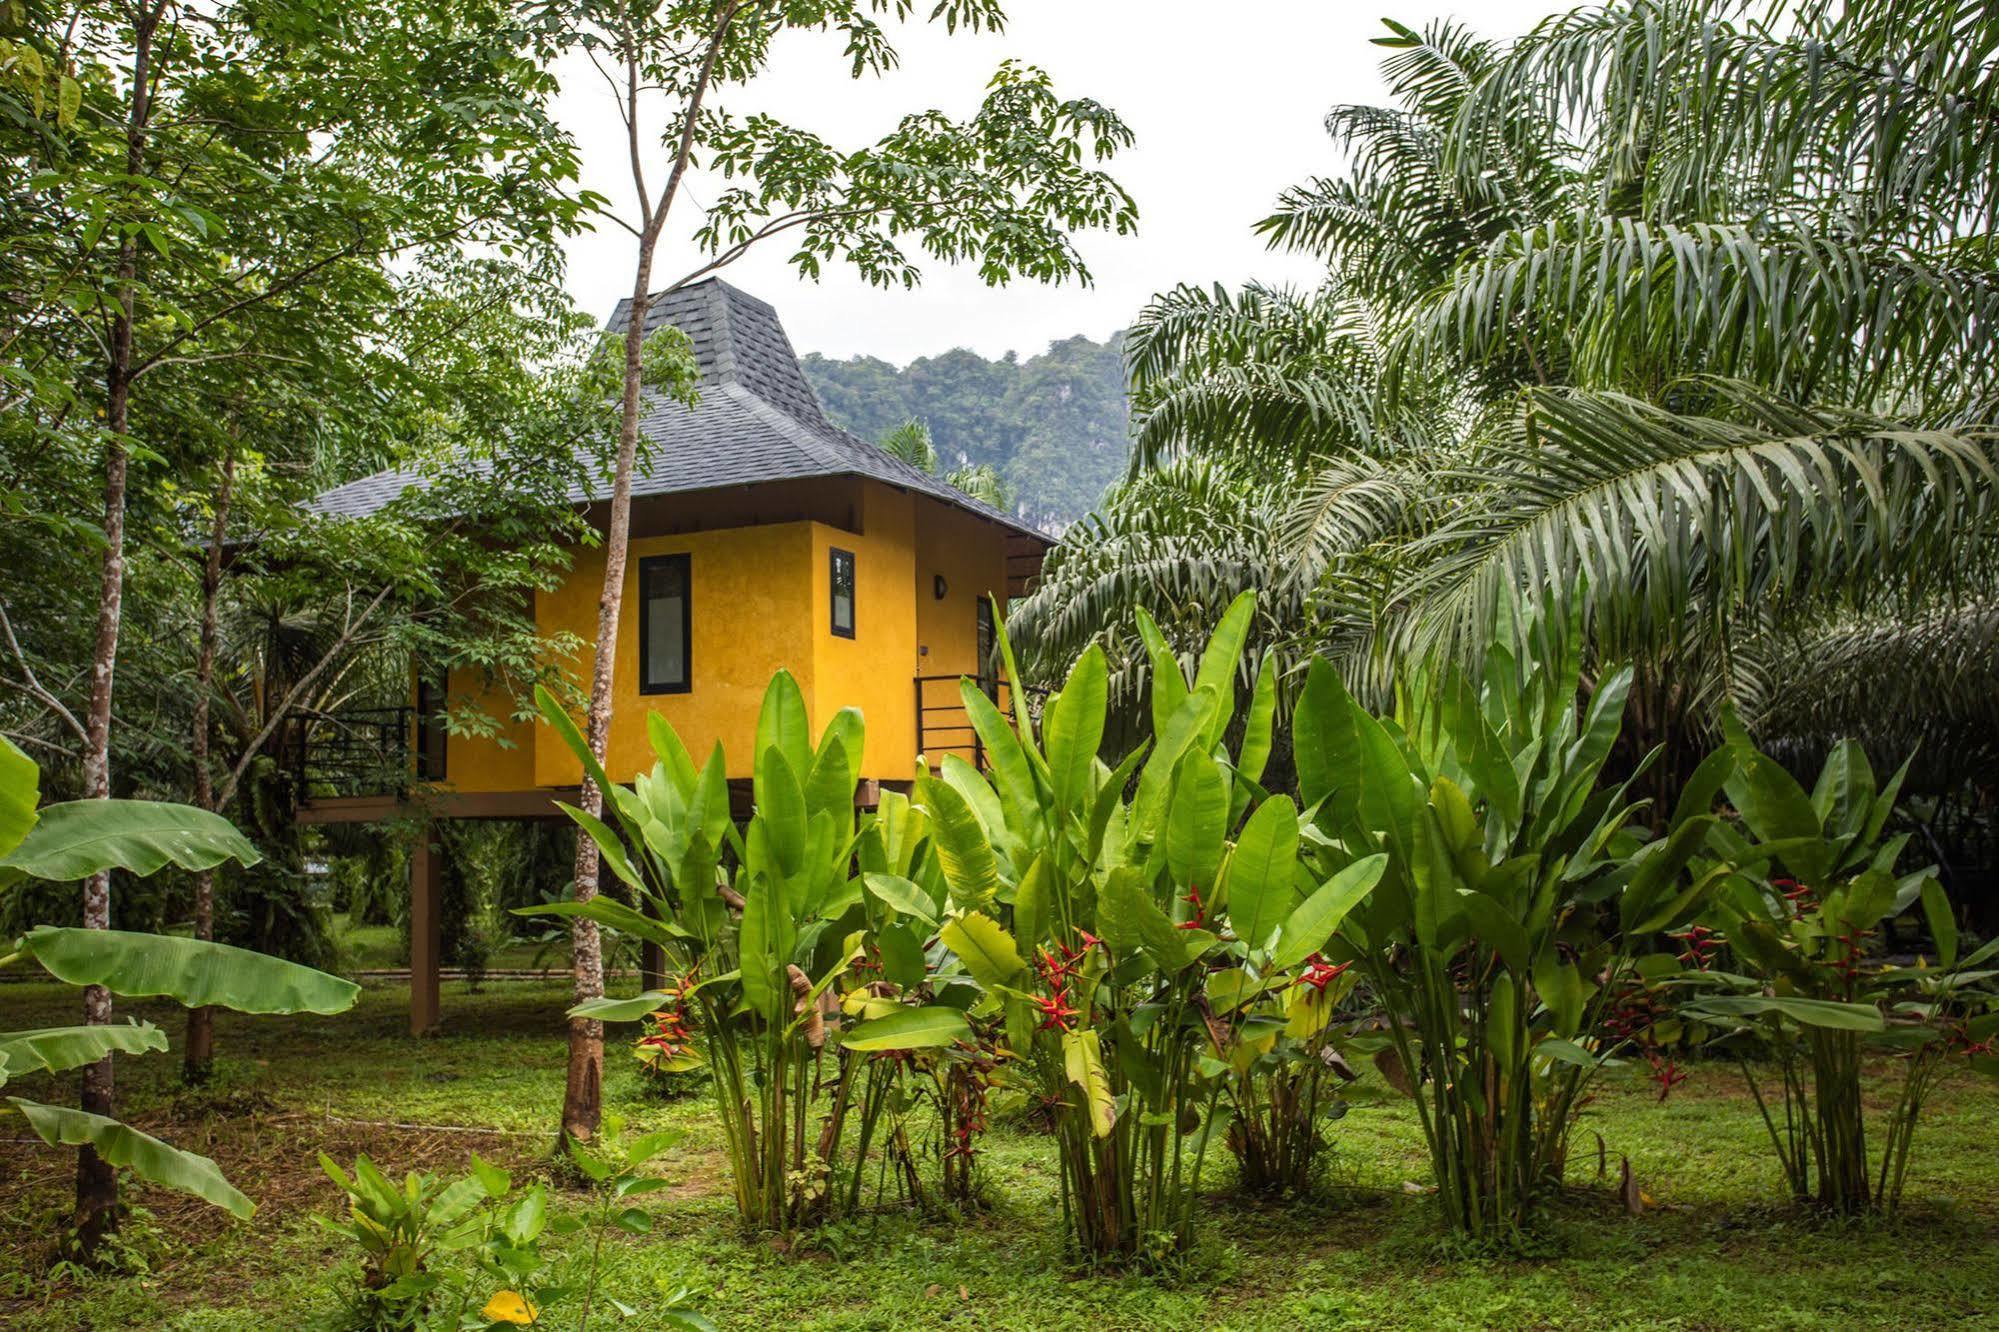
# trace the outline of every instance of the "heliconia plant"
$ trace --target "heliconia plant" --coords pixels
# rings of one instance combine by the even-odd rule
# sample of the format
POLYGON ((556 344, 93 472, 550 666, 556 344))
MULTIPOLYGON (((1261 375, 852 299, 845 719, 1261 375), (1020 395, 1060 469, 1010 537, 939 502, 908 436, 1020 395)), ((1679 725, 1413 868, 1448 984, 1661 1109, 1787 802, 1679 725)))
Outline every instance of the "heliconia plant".
POLYGON ((887 800, 889 814, 858 823, 854 801, 864 733, 859 711, 840 711, 814 742, 801 692, 789 673, 778 672, 765 694, 756 731, 752 816, 740 830, 732 823, 724 757, 719 743, 699 769, 670 725, 657 712, 647 718, 656 764, 627 787, 613 785, 594 760, 571 718, 545 689, 538 694, 541 713, 610 795, 611 824, 572 808, 568 814, 597 842, 607 867, 632 890, 637 907, 608 898, 521 908, 523 914, 581 916, 661 948, 674 979, 668 989, 578 1005, 573 1015, 632 1022, 663 1011, 671 1019, 673 1054, 706 1062, 728 1151, 738 1215, 752 1228, 785 1232, 829 1210, 838 1200, 834 1176, 855 1088, 853 1068, 866 1053, 934 1047, 971 1039, 963 1009, 922 1001, 920 964, 909 996, 882 999, 884 1012, 857 1003, 843 1047, 828 1040, 843 1024, 842 981, 886 955, 921 961, 921 941, 901 918, 873 912, 856 865, 919 875, 920 832, 887 800), (817 1135, 808 1133, 809 1112, 822 1092, 832 1092, 834 1115, 817 1135))
MULTIPOLYGON (((1274 670, 1265 662, 1256 673, 1237 751, 1227 749, 1253 600, 1246 594, 1221 619, 1190 680, 1148 620, 1140 624, 1153 656, 1153 738, 1112 768, 1099 755, 1107 714, 1107 664, 1100 646, 1086 649, 1036 721, 1024 706, 1003 711, 971 680, 961 694, 989 761, 987 774, 949 756, 917 786, 949 897, 939 935, 1003 1019, 1012 1067, 1036 1089, 1054 1120, 1064 1217, 1081 1254, 1092 1260, 1157 1259, 1185 1249, 1193 1240, 1199 1182, 1240 1045, 1259 1041, 1270 1019, 1264 1005, 1323 944, 1381 871, 1380 857, 1343 867, 1322 882, 1304 872, 1296 804, 1257 786, 1269 751, 1275 700, 1274 670)), ((1002 624, 996 636, 1009 679, 1018 677, 1002 624)))
POLYGON ((1733 867, 1707 914, 1703 954, 1681 982, 1702 992, 1682 1013, 1723 1029, 1762 1117, 1793 1199, 1839 1214, 1894 1210, 1902 1195, 1917 1123, 1935 1077, 1957 1056, 1985 1073, 1999 1075, 1999 995, 1994 995, 1999 939, 1960 957, 1958 928, 1932 866, 1898 873, 1909 836, 1885 834, 1907 765, 1880 786, 1860 745, 1848 739, 1833 747, 1810 794, 1779 763, 1759 752, 1731 717, 1727 744, 1708 760, 1682 795, 1682 805, 1707 806, 1722 794, 1735 816, 1712 827, 1708 846, 1733 867), (1903 1075, 1877 1150, 1869 1151, 1862 1081, 1862 1057, 1870 1051, 1891 1053, 1903 1062, 1903 1075), (1881 926, 1919 904, 1936 950, 1935 965, 1898 965, 1881 956, 1881 926), (1780 1086, 1767 1094, 1749 1055, 1774 1059, 1780 1086), (1737 971, 1710 965, 1709 950, 1723 954, 1737 971))
POLYGON ((1682 882, 1711 819, 1704 811, 1662 840, 1646 843, 1632 825, 1640 806, 1622 785, 1599 781, 1616 739, 1631 677, 1629 669, 1602 670, 1584 699, 1577 635, 1545 620, 1529 625, 1522 654, 1496 645, 1478 672, 1417 673, 1405 687, 1393 719, 1378 719, 1356 702, 1329 664, 1314 661, 1294 716, 1294 744, 1301 798, 1313 813, 1313 860, 1324 874, 1364 858, 1388 858, 1379 886, 1358 904, 1325 954, 1334 963, 1353 962, 1386 1022, 1385 1071, 1412 1099, 1430 1156, 1436 1189, 1449 1230, 1476 1243, 1509 1243, 1532 1224, 1537 1207, 1562 1179, 1571 1131, 1592 1080, 1625 1040, 1604 1022, 1607 999, 1639 975, 1638 943, 1693 916, 1713 878, 1682 882))

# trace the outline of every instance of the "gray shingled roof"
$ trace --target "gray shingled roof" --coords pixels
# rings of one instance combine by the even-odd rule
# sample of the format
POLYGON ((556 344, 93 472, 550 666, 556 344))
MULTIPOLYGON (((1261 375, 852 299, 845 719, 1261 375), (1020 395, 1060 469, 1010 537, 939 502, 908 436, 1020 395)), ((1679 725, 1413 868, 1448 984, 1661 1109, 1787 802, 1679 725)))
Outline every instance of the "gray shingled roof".
MULTIPOLYGON (((640 427, 648 440, 631 492, 638 497, 811 477, 861 476, 922 493, 1046 542, 1049 538, 1017 518, 982 503, 828 422, 772 305, 712 278, 655 298, 647 310, 647 332, 671 324, 690 336, 702 376, 700 400, 692 409, 655 395, 648 399, 640 427)), ((419 471, 398 468, 348 483, 319 495, 310 507, 327 515, 364 516, 378 511, 423 477, 419 471)), ((580 504, 604 497, 606 481, 572 489, 571 499, 580 504)), ((606 327, 614 333, 625 328, 630 301, 621 300, 606 327)))

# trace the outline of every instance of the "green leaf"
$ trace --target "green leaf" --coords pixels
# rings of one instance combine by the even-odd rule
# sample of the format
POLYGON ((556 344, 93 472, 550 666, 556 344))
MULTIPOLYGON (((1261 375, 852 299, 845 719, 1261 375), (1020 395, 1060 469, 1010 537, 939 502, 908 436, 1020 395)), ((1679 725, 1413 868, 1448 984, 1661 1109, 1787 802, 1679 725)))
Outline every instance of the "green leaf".
POLYGON ((1104 732, 1108 693, 1107 665, 1101 646, 1093 642, 1076 661, 1059 695, 1044 717, 1044 742, 1054 798, 1059 809, 1079 811, 1092 790, 1091 779, 1104 732))
POLYGON ((1118 954, 1129 954, 1134 948, 1142 951, 1165 976, 1177 975, 1192 959, 1190 935, 1198 932, 1179 930, 1152 898, 1141 872, 1130 866, 1118 866, 1107 877, 1098 898, 1097 924, 1107 944, 1118 954))
POLYGON ((1167 861, 1174 884, 1197 887, 1210 896, 1222 857, 1230 810, 1228 789, 1219 765, 1205 753, 1191 750, 1182 758, 1173 786, 1166 826, 1167 861))
POLYGON ((916 883, 897 875, 870 872, 863 877, 867 891, 897 914, 919 920, 932 929, 937 925, 936 907, 928 895, 916 883))
POLYGON ((1924 881, 1920 890, 1920 899, 1927 927, 1938 950, 1938 966, 1946 970, 1954 965, 1958 951, 1959 933, 1954 913, 1940 883, 1933 876, 1924 881))
POLYGON ((256 1211, 252 1201, 228 1183, 211 1159, 175 1148, 112 1119, 73 1109, 43 1105, 10 1096, 11 1103, 19 1109, 42 1140, 52 1146, 91 1146, 105 1162, 129 1169, 147 1181, 195 1196, 246 1220, 256 1211))
POLYGON ((996 922, 976 910, 946 921, 940 932, 941 939, 961 961, 974 980, 989 992, 997 992, 999 988, 1011 984, 1026 967, 1013 938, 996 922))
POLYGON ((1261 804, 1244 827, 1227 864, 1227 916, 1238 939, 1255 950, 1266 946, 1273 931, 1288 917, 1296 905, 1293 883, 1298 856, 1299 830, 1296 809, 1288 796, 1275 796, 1261 804))
POLYGON ((580 808, 558 801, 555 804, 589 835, 598 848, 600 857, 621 881, 636 890, 643 890, 645 886, 636 870, 630 863, 623 843, 604 822, 580 808))
POLYGON ((1593 1070, 1603 1061, 1572 1040, 1558 1037, 1547 1037, 1534 1047, 1532 1055, 1593 1070))
POLYGON ((762 824, 766 843, 778 872, 788 880, 798 877, 805 869, 808 834, 808 810, 798 774, 805 770, 794 767, 780 748, 772 746, 761 750, 754 777, 757 821, 762 824))
POLYGON ((39 768, 29 757, 4 736, 0 736, 0 861, 13 852, 37 821, 36 807, 39 802, 39 768))
POLYGON ((80 111, 82 92, 80 82, 66 74, 59 76, 56 119, 58 127, 66 130, 73 126, 80 111))
POLYGON ((1334 668, 1322 658, 1314 657, 1308 669, 1306 684, 1293 714, 1293 743, 1300 798, 1306 807, 1319 806, 1338 795, 1338 808, 1325 807, 1320 818, 1335 828, 1343 827, 1356 802, 1360 744, 1352 723, 1352 702, 1334 668))
POLYGON ((780 669, 773 676, 765 692, 757 723, 755 745, 759 756, 774 748, 782 754, 796 781, 810 771, 814 755, 805 705, 800 687, 789 671, 780 669))
POLYGON ((167 1050, 169 1043, 166 1034, 150 1023, 50 1028, 0 1033, 0 1085, 9 1078, 35 1071, 59 1072, 92 1064, 112 1053, 137 1054, 167 1050))
POLYGON ((1198 666, 1192 689, 1197 695, 1204 687, 1213 689, 1220 703, 1212 717, 1203 748, 1211 748, 1218 743, 1234 711, 1237 671, 1254 613, 1256 594, 1253 589, 1238 594, 1226 609, 1209 640, 1198 666))
POLYGON ((1013 906, 1015 930, 1018 938, 1031 950, 1045 937, 1053 918, 1054 874, 1048 852, 1037 855, 1016 887, 1013 906))
POLYGON ((942 780, 928 780, 923 783, 923 804, 932 822, 933 844, 954 904, 975 910, 991 905, 999 887, 998 865, 984 828, 963 795, 942 780))
POLYGON ((340 1013, 354 1005, 360 987, 348 980, 250 950, 192 939, 131 932, 40 926, 21 939, 20 950, 61 981, 75 985, 104 985, 116 994, 131 997, 167 996, 189 1007, 215 1006, 253 1014, 340 1013))
POLYGON ((917 1008, 903 1008, 882 1017, 860 1023, 841 1037, 842 1048, 860 1051, 902 1050, 945 1047, 973 1040, 970 1025, 963 1011, 939 1005, 917 1008))
MULTIPOLYGON (((807 810, 814 813, 825 811, 850 818, 854 809, 857 755, 850 754, 846 744, 835 730, 829 727, 824 741, 814 759, 804 784, 804 799, 807 810)), ((855 709, 844 709, 843 715, 859 716, 855 709)))
POLYGON ((1738 748, 1736 768, 1724 786, 1731 801, 1741 813, 1743 823, 1763 842, 1783 841, 1788 845, 1782 858, 1800 879, 1820 885, 1831 867, 1818 816, 1805 792, 1782 766, 1756 750, 1743 747, 1738 748))
POLYGON ((1116 1107, 1102 1059, 1098 1033, 1092 1029, 1064 1031, 1061 1041, 1067 1079, 1081 1089, 1093 1135, 1100 1138, 1108 1136, 1116 1123, 1116 1107))
POLYGON ((45 806, 18 846, 0 860, 0 885, 26 877, 58 882, 81 880, 113 867, 146 877, 171 864, 190 871, 209 870, 231 858, 246 866, 257 864, 263 856, 230 822, 219 815, 190 806, 143 800, 81 800, 45 806))
POLYGON ((1276 657, 1266 652, 1259 666, 1249 712, 1246 718, 1244 735, 1235 767, 1238 772, 1252 782, 1260 782, 1267 764, 1272 745, 1277 698, 1276 693, 1276 657))
POLYGON ((574 1018, 589 1018, 607 1022, 622 1022, 637 1021, 662 1008, 673 997, 662 991, 648 991, 636 996, 624 998, 602 996, 578 1002, 567 1011, 566 1016, 574 1018))
POLYGON ((1206 688, 1189 695, 1157 736, 1155 745, 1142 770, 1133 810, 1136 823, 1134 834, 1137 843, 1150 845, 1159 838, 1173 779, 1183 756, 1192 749, 1197 748, 1206 732, 1207 722, 1217 704, 1217 694, 1206 688))
POLYGON ((1165 734, 1170 720, 1184 703, 1190 692, 1182 669, 1168 642, 1147 610, 1142 606, 1134 608, 1139 634, 1147 652, 1150 665, 1150 706, 1155 736, 1165 734))
POLYGON ((687 937, 687 932, 668 922, 660 921, 618 901, 600 895, 585 902, 561 901, 513 909, 512 914, 528 917, 541 916, 588 919, 633 938, 669 947, 687 937))
POLYGON ((789 1016, 791 1007, 791 989, 782 974, 791 950, 784 942, 786 934, 782 894, 762 874, 749 877, 739 929, 739 957, 744 999, 752 1010, 773 1023, 789 1016))
POLYGON ((1750 996, 1715 996, 1698 1000, 1688 1006, 1688 1011, 1698 1015, 1753 1016, 1776 1013, 1808 1026, 1837 1030, 1876 1032, 1884 1030, 1885 1024, 1880 1012, 1870 1005, 1796 997, 1750 996))
POLYGON ((1386 868, 1388 855, 1380 853, 1358 860, 1330 877, 1285 919, 1271 962, 1272 971, 1288 970, 1322 948, 1351 910, 1378 884, 1386 868))

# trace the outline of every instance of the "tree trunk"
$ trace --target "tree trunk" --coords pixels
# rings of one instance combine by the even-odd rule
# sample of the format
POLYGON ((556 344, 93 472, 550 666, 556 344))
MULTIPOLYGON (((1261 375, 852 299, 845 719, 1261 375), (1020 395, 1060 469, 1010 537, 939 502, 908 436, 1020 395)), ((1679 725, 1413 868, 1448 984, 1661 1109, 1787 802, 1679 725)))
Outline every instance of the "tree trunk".
MULTIPOLYGON (((120 243, 115 274, 115 302, 106 372, 106 448, 102 567, 99 608, 93 649, 83 768, 86 798, 107 799, 111 792, 110 742, 114 674, 121 623, 125 556, 124 546, 135 298, 138 253, 136 240, 128 236, 120 243)), ((85 1261, 93 1260, 102 1241, 116 1226, 118 1194, 115 1168, 87 1145, 78 1149, 75 1222, 78 1246, 85 1261)), ((167 0, 136 12, 127 133, 127 175, 137 179, 143 172, 153 79, 152 40, 167 0)), ((109 1117, 114 1111, 113 1065, 109 1056, 82 1069, 79 1107, 85 1112, 109 1117)), ((110 928, 110 883, 108 871, 90 877, 83 888, 83 924, 86 929, 110 928)), ((86 986, 83 1013, 87 1025, 105 1025, 111 1020, 111 994, 105 986, 86 986)))
MULTIPOLYGON (((618 454, 610 505, 590 702, 585 729, 590 749, 601 764, 605 758, 613 694, 618 633, 629 540, 631 489, 639 427, 642 361, 656 230, 649 227, 641 236, 625 342, 625 361, 618 454)), ((593 1019, 570 1019, 568 1073, 562 1128, 566 1136, 586 1140, 597 1132, 601 1116, 603 1056, 602 1023, 593 1019)), ((595 922, 577 918, 572 927, 574 994, 577 1003, 603 995, 601 936, 595 922)), ((599 853, 589 836, 578 836, 575 864, 576 900, 587 901, 598 895, 599 853)), ((601 816, 604 796, 586 771, 579 791, 581 807, 594 816, 601 816)))
MULTIPOLYGON (((223 545, 226 535, 236 464, 233 438, 225 454, 203 573, 201 618, 196 673, 191 755, 195 804, 206 811, 216 807, 210 761, 210 708, 217 653, 219 606, 223 545)), ((213 1008, 205 1006, 189 1011, 184 1051, 183 1081, 192 1086, 207 1082, 213 1068, 213 1008)), ((194 937, 205 942, 213 939, 214 870, 203 870, 196 875, 193 917, 194 937)))

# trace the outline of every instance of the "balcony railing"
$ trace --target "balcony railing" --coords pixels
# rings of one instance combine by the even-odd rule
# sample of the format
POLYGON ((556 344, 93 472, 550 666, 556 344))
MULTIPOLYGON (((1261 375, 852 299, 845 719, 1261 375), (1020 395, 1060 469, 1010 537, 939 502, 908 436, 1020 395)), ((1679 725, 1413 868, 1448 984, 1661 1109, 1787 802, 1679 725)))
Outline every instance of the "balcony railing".
POLYGON ((413 781, 440 780, 443 776, 441 727, 429 726, 416 745, 417 709, 407 706, 349 709, 308 713, 294 721, 288 736, 288 763, 299 799, 400 794, 413 781))
MULTIPOLYGON (((982 771, 987 767, 985 748, 965 707, 959 686, 961 674, 916 676, 914 680, 918 753, 935 769, 946 754, 954 753, 982 771)), ((1011 682, 1000 677, 978 680, 981 690, 1005 712, 1010 710, 1011 682)), ((1037 711, 1047 691, 1030 686, 1022 691, 1030 710, 1037 711)))

